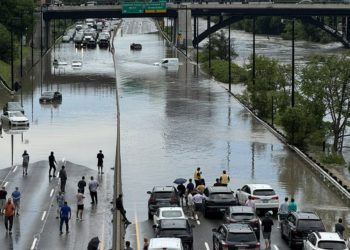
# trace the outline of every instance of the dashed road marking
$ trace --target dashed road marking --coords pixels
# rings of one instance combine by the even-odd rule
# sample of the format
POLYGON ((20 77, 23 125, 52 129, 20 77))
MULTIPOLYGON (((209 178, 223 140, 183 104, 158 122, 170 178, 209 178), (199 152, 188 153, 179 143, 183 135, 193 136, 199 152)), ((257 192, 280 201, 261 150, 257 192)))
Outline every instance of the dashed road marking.
POLYGON ((259 224, 262 225, 262 222, 259 218, 259 224))
POLYGON ((198 216, 199 215, 195 214, 195 219, 198 220, 198 216))
POLYGON ((277 250, 278 250, 280 249, 276 246, 278 245, 273 245, 273 247, 277 250))
POLYGON ((30 250, 34 250, 38 239, 35 237, 31 246, 30 250))
POLYGON ((2 186, 7 187, 8 183, 9 182, 4 182, 6 183, 2 186))
POLYGON ((50 196, 51 198, 54 192, 54 188, 53 187, 50 193, 50 196))
POLYGON ((18 166, 16 165, 12 172, 15 172, 16 171, 18 166))
POLYGON ((140 246, 139 239, 140 241, 139 234, 139 227, 137 215, 136 208, 135 210, 135 215, 134 213, 135 219, 135 226, 136 242, 136 249, 139 250, 140 250, 140 246))
POLYGON ((200 221, 198 220, 196 220, 197 224, 200 225, 200 221))
POLYGON ((45 211, 44 210, 42 217, 41 216, 41 220, 42 222, 45 218, 47 212, 45 211))
POLYGON ((209 245, 206 241, 204 244, 205 244, 206 250, 210 250, 209 245))

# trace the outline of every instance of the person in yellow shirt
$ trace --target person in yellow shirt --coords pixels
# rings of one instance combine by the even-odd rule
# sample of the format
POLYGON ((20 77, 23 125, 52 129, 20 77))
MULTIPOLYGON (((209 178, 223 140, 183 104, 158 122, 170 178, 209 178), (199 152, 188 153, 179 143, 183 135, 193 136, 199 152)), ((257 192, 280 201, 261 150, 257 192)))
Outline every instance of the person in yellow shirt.
POLYGON ((222 186, 227 186, 230 181, 230 177, 229 176, 226 172, 226 170, 223 170, 223 173, 220 177, 220 182, 222 186))
POLYGON ((205 186, 203 182, 201 181, 200 183, 196 188, 198 192, 203 193, 205 189, 205 186))
POLYGON ((202 172, 200 171, 200 167, 199 166, 195 172, 194 171, 194 176, 193 178, 195 182, 196 186, 196 187, 201 184, 202 175, 201 177, 202 172))

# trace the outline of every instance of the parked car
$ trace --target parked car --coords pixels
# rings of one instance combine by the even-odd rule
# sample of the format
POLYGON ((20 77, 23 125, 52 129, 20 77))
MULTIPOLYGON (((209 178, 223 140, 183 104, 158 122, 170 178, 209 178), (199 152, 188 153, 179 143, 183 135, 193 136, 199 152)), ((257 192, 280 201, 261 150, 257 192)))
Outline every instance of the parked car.
POLYGON ((340 237, 338 233, 332 232, 314 232, 310 234, 309 234, 307 238, 304 242, 304 250, 325 250, 323 249, 332 250, 348 250, 350 249, 346 246, 346 242, 340 237))
POLYGON ((62 37, 62 42, 66 43, 70 42, 71 38, 69 35, 65 35, 63 36, 62 37))
POLYGON ((254 209, 248 206, 232 206, 228 208, 227 209, 224 215, 225 223, 237 223, 246 224, 250 225, 253 230, 255 233, 258 240, 260 240, 260 223, 259 219, 254 210, 254 209))
POLYGON ((250 196, 254 201, 256 209, 271 209, 275 215, 276 214, 278 213, 279 203, 279 198, 278 196, 270 185, 266 184, 246 184, 248 185, 244 185, 241 189, 237 189, 236 194, 237 200, 239 204, 244 205, 250 196))
POLYGON ((142 45, 137 43, 133 43, 130 45, 130 49, 133 50, 142 50, 142 45))
POLYGON ((187 219, 182 208, 183 207, 159 207, 153 217, 154 225, 158 225, 160 220, 167 219, 187 219))
POLYGON ((213 250, 226 250, 247 249, 260 249, 260 244, 256 237, 256 236, 252 228, 247 224, 242 224, 237 223, 233 224, 225 224, 221 225, 218 229, 213 229, 213 250))
POLYGON ((163 249, 170 250, 182 250, 184 249, 180 238, 151 238, 149 242, 148 250, 165 250, 163 249))
POLYGON ((28 119, 22 112, 18 111, 5 111, 1 116, 2 125, 3 124, 7 124, 10 126, 29 126, 29 121, 28 119))
POLYGON ((287 240, 290 247, 298 245, 303 245, 303 240, 306 240, 309 234, 316 231, 321 232, 325 232, 325 227, 322 221, 318 215, 312 212, 291 212, 286 218, 280 222, 281 237, 287 240))
POLYGON ((228 207, 233 206, 237 204, 236 199, 234 195, 234 193, 229 187, 225 186, 210 186, 212 187, 207 187, 204 191, 205 198, 203 201, 203 215, 206 216, 210 213, 219 213, 223 214, 226 210, 228 207))
POLYGON ((159 207, 179 207, 180 205, 180 198, 178 193, 175 187, 173 186, 156 186, 151 190, 153 191, 149 191, 146 193, 151 195, 150 196, 148 202, 148 219, 152 219, 154 215, 159 207))
POLYGON ((61 102, 62 100, 62 94, 60 92, 56 91, 45 91, 47 92, 43 92, 39 100, 40 103, 46 103, 61 102))
POLYGON ((186 219, 173 219, 169 220, 165 219, 167 220, 160 220, 159 224, 153 226, 155 230, 156 236, 156 237, 160 238, 167 237, 171 237, 180 238, 184 247, 184 249, 189 250, 193 250, 193 234, 192 227, 194 227, 194 225, 190 225, 189 221, 186 219))
POLYGON ((3 112, 5 113, 7 111, 19 111, 23 114, 25 113, 23 108, 19 102, 9 102, 5 104, 3 108, 3 112))

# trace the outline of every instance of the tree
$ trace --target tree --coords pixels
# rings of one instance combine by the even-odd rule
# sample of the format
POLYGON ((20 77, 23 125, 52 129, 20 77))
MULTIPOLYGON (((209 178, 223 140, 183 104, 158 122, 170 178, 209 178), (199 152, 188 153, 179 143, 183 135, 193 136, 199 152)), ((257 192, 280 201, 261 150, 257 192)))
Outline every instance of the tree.
POLYGON ((10 33, 6 28, 4 25, 0 24, 0 35, 1 33, 0 40, 0 60, 5 60, 3 61, 9 62, 11 59, 11 48, 10 37, 10 33))
POLYGON ((334 152, 340 152, 342 148, 342 138, 346 126, 348 122, 348 118, 350 110, 350 59, 345 56, 317 56, 312 59, 302 71, 301 80, 301 92, 309 101, 318 104, 314 106, 316 108, 315 112, 323 113, 325 116, 325 111, 329 112, 331 120, 331 130, 333 137, 333 143, 332 148, 334 152))
MULTIPOLYGON (((211 59, 228 60, 229 56, 228 50, 228 39, 225 34, 225 33, 222 29, 221 31, 216 33, 212 34, 210 39, 211 43, 210 45, 211 51, 211 59)), ((203 61, 208 61, 209 47, 209 41, 204 45, 204 49, 202 55, 203 55, 201 59, 203 61)), ((231 57, 232 59, 237 55, 234 50, 232 40, 231 42, 231 57)))

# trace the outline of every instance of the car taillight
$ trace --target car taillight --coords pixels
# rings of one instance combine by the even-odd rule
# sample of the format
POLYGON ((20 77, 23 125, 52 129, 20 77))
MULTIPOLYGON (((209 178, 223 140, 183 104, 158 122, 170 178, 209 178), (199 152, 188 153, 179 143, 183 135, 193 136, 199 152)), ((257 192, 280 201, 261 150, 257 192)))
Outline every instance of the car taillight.
POLYGON ((229 250, 229 245, 225 242, 221 242, 221 244, 222 250, 229 250))
POLYGON ((254 196, 250 196, 251 201, 252 200, 257 200, 261 198, 254 196))
POLYGON ((278 200, 280 198, 277 196, 273 196, 272 199, 274 200, 278 200))
POLYGON ((258 243, 260 242, 256 243, 256 247, 254 248, 259 249, 260 249, 260 243, 258 243))
POLYGON ((155 204, 156 203, 156 199, 154 197, 150 197, 148 203, 151 204, 155 204))

